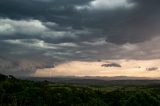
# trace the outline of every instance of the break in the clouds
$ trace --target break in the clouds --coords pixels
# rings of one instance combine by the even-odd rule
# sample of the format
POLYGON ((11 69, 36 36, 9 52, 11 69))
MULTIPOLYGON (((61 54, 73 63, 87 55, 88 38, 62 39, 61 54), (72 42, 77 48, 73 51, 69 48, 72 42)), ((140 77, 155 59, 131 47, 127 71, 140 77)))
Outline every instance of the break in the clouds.
POLYGON ((37 69, 48 68, 53 67, 53 64, 58 64, 71 61, 89 61, 114 59, 115 60, 120 59, 124 59, 149 60, 160 59, 160 46, 159 48, 160 42, 160 20, 160 0, 1 0, 0 3, 0 63, 0 72, 8 74, 21 75, 33 75, 37 69))
POLYGON ((159 72, 159 64, 160 60, 159 59, 155 60, 149 60, 145 61, 141 60, 120 60, 116 59, 118 60, 98 61, 100 62, 94 61, 90 62, 80 61, 73 61, 66 63, 65 63, 58 65, 54 68, 50 68, 40 69, 36 71, 33 75, 34 76, 48 77, 61 76, 99 76, 103 77, 107 76, 110 77, 119 76, 138 77, 157 78, 159 78, 160 77, 159 72))
POLYGON ((78 10, 88 9, 89 10, 109 10, 113 9, 122 8, 126 9, 131 8, 135 5, 134 3, 130 2, 127 0, 92 0, 94 1, 90 1, 87 5, 78 6, 74 7, 78 10))

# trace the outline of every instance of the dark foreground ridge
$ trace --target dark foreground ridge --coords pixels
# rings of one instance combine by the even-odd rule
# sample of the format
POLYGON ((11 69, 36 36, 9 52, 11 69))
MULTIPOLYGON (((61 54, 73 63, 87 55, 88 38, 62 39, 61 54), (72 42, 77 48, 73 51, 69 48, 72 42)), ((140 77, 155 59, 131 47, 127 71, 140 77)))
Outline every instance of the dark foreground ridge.
MULTIPOLYGON (((17 79, 11 75, 9 76, 1 75, 0 73, 0 106, 160 106, 160 83, 146 83, 145 79, 140 81, 145 82, 145 84, 137 84, 136 86, 136 83, 132 84, 133 83, 127 84, 123 84, 123 80, 118 83, 113 81, 114 84, 109 84, 109 82, 103 82, 106 84, 102 85, 90 84, 72 83, 40 81, 23 80, 17 79)), ((87 82, 87 79, 83 80, 87 82)))

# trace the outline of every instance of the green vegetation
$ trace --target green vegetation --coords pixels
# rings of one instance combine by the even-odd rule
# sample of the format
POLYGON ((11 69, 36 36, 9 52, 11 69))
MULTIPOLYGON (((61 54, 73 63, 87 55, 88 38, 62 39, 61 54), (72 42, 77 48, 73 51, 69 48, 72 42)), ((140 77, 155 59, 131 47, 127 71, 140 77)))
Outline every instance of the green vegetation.
POLYGON ((147 85, 143 86, 141 85, 134 86, 136 85, 130 86, 118 86, 120 87, 114 86, 92 86, 68 84, 59 84, 48 82, 49 81, 38 82, 23 80, 19 80, 15 78, 12 76, 8 76, 0 75, 0 106, 160 106, 160 85, 147 85))

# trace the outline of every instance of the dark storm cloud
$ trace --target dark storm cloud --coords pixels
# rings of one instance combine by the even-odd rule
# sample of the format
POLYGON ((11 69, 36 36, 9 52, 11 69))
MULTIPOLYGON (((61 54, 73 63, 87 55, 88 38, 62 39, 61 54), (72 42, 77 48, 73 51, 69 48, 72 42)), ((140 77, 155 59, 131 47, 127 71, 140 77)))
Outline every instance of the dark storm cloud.
POLYGON ((10 74, 19 76, 20 75, 28 75, 32 73, 37 69, 35 68, 40 68, 47 67, 53 65, 54 61, 56 61, 56 59, 49 57, 43 56, 44 50, 40 49, 35 48, 37 47, 31 46, 33 47, 22 45, 17 44, 1 41, 0 44, 1 53, 0 54, 0 72, 6 74, 10 74), (42 60, 44 61, 39 61, 42 60))
MULTIPOLYGON (((75 7, 76 6, 86 5, 93 1, 89 0, 75 0, 66 0, 68 1, 60 0, 52 0, 44 2, 44 1, 36 0, 23 1, 17 0, 13 3, 10 3, 9 7, 7 7, 8 5, 6 7, 9 12, 7 17, 13 14, 13 17, 24 18, 22 17, 29 18, 33 18, 45 21, 49 21, 57 23, 61 25, 62 26, 69 26, 74 28, 75 29, 81 29, 86 28, 90 29, 90 33, 94 30, 96 30, 92 36, 91 35, 87 36, 83 36, 78 39, 82 40, 85 39, 89 40, 91 36, 92 37, 97 38, 102 37, 106 37, 106 40, 113 43, 119 44, 130 43, 134 43, 143 41, 151 39, 151 38, 156 36, 160 33, 158 27, 160 27, 159 19, 160 17, 159 13, 160 9, 160 5, 159 7, 160 2, 157 0, 129 0, 129 2, 134 3, 136 4, 131 8, 123 8, 111 9, 95 10, 97 9, 91 10, 76 10, 75 7), (18 10, 13 10, 16 9, 18 10)), ((65 38, 67 39, 62 39, 62 43, 63 41, 67 42, 68 41, 72 42, 76 39, 65 38)), ((5 11, 4 12, 5 15, 7 12, 5 11)), ((1 13, 3 14, 3 10, 1 13)), ((47 39, 48 41, 51 39, 47 39)), ((9 3, 4 3, 7 4, 9 3)))
POLYGON ((160 51, 158 51, 159 47, 154 45, 159 45, 160 38, 159 37, 160 29, 159 31, 160 23, 160 0, 114 0, 110 1, 106 0, 1 0, 0 3, 0 61, 1 63, 0 68, 0 72, 9 73, 19 75, 28 75, 33 73, 36 68, 47 67, 54 63, 59 62, 73 60, 81 60, 104 59, 123 59, 121 58, 130 59, 143 59, 146 57, 147 59, 158 58, 160 57, 159 55, 160 51), (156 48, 153 51, 150 47, 156 48), (144 46, 148 44, 148 47, 144 46))
MULTIPOLYGON (((159 36, 160 31, 159 30, 160 24, 159 20, 160 16, 159 12, 160 10, 160 5, 159 7, 160 2, 157 0, 151 0, 153 1, 147 0, 133 0, 129 2, 135 3, 135 4, 132 8, 128 9, 121 8, 113 9, 109 9, 95 10, 97 9, 92 10, 88 10, 88 12, 90 12, 88 16, 88 20, 87 17, 83 24, 87 25, 86 26, 86 27, 95 28, 101 29, 104 34, 104 36, 106 36, 107 41, 112 42, 118 44, 131 43, 135 43, 151 39, 152 37, 159 36)), ((79 10, 82 11, 84 10, 79 10)), ((102 1, 104 0, 100 0, 102 1)))
POLYGON ((68 1, 62 0, 26 0, 28 1, 22 0, 1 0, 0 5, 0 13, 2 17, 7 17, 16 19, 25 18, 33 18, 40 19, 48 21, 58 21, 56 22, 67 24, 66 20, 70 20, 74 21, 74 17, 79 14, 77 14, 74 8, 75 5, 84 4, 88 2, 90 0, 66 0, 68 1))
POLYGON ((117 24, 112 27, 113 29, 112 31, 112 28, 110 34, 109 32, 108 40, 112 42, 114 42, 120 44, 128 42, 133 43, 139 42, 147 40, 149 40, 154 37, 159 35, 160 32, 158 28, 160 27, 160 22, 158 21, 160 17, 159 10, 160 12, 160 5, 159 7, 160 1, 156 0, 151 0, 153 1, 147 0, 134 0, 138 3, 136 8, 126 17, 117 24))
MULTIPOLYGON (((31 18, 46 21, 58 23, 59 25, 68 27, 69 26, 74 28, 75 29, 80 29, 87 28, 91 30, 91 31, 95 30, 99 31, 91 36, 96 37, 106 37, 107 41, 112 42, 118 44, 122 44, 127 42, 132 43, 140 42, 143 41, 148 40, 153 37, 158 35, 160 33, 158 28, 160 25, 159 21, 160 15, 159 16, 160 6, 159 7, 160 2, 157 0, 128 0, 129 3, 135 3, 135 5, 131 8, 121 8, 109 9, 105 8, 101 10, 96 10, 96 8, 92 10, 76 10, 75 6, 84 6, 94 1, 88 0, 66 0, 68 1, 62 0, 26 0, 28 1, 20 0, 2 0, 0 3, 0 11, 1 17, 5 17, 15 19, 26 19, 31 18)), ((64 39, 61 41, 74 41, 74 39, 70 39, 66 38, 68 39, 64 39)), ((118 2, 118 3, 122 3, 126 0, 122 0, 122 2, 118 2)), ((104 7, 100 5, 98 8, 102 7, 103 8, 104 7)), ((102 1, 105 2, 105 0, 101 0, 102 1)), ((109 5, 113 5, 114 1, 113 3, 109 5)), ((83 41, 83 38, 79 38, 82 39, 83 41)))

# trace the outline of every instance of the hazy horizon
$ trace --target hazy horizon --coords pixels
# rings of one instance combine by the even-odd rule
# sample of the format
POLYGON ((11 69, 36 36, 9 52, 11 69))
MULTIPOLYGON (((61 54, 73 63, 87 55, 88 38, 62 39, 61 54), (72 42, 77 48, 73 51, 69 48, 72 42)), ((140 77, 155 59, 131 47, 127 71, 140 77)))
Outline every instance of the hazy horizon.
POLYGON ((52 68, 41 69, 37 69, 37 71, 31 76, 38 77, 47 77, 64 76, 73 76, 82 77, 89 76, 94 77, 92 76, 107 77, 125 76, 130 77, 142 77, 155 78, 159 78, 160 76, 159 71, 160 73, 160 59, 158 60, 110 60, 92 61, 76 61, 66 62, 58 65, 54 65, 56 66, 52 68))

